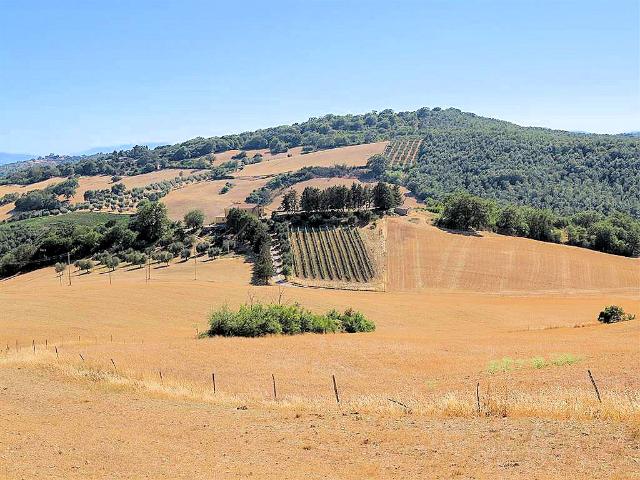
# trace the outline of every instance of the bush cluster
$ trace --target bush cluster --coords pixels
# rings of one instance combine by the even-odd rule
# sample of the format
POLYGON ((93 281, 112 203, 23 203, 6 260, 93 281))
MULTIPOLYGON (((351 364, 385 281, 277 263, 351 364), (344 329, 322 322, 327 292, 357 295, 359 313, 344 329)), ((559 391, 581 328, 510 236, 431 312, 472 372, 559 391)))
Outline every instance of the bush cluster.
POLYGON ((604 311, 601 311, 598 317, 598 321, 606 324, 615 323, 623 321, 629 321, 635 319, 635 315, 625 313, 623 308, 616 305, 612 305, 605 307, 604 311))
POLYGON ((207 335, 254 337, 277 334, 291 335, 304 333, 369 332, 375 330, 375 324, 359 312, 349 309, 342 313, 332 310, 322 315, 313 313, 298 304, 286 305, 257 303, 252 305, 243 305, 237 311, 233 311, 226 305, 210 314, 209 320, 210 326, 207 335))

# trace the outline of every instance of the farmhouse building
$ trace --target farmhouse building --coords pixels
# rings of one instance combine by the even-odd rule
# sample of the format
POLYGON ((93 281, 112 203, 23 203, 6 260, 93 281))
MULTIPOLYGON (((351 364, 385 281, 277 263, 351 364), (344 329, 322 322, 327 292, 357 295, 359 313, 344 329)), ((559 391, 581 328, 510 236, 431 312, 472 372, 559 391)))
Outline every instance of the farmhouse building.
POLYGON ((225 217, 227 217, 229 213, 232 209, 238 209, 252 214, 260 218, 264 216, 264 207, 260 205, 246 204, 235 204, 231 206, 226 208, 225 209, 225 217))

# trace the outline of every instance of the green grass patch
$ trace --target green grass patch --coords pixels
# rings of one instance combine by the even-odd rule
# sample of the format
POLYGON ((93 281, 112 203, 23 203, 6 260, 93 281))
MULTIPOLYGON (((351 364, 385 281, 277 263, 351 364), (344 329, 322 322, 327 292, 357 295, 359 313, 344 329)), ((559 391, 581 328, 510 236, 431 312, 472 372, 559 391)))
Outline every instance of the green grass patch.
POLYGON ((571 365, 583 360, 583 357, 568 353, 564 353, 546 359, 542 356, 520 359, 513 359, 510 357, 504 357, 501 359, 490 361, 487 366, 487 373, 492 374, 502 373, 529 368, 540 369, 555 366, 560 366, 571 365))
POLYGON ((101 212, 73 212, 52 216, 35 217, 17 221, 0 224, 0 229, 16 228, 20 227, 31 228, 43 228, 56 227, 64 225, 77 225, 94 226, 106 223, 111 220, 127 225, 131 216, 130 215, 101 212))
POLYGON ((375 324, 359 312, 349 309, 342 313, 332 310, 324 314, 315 314, 297 304, 290 305, 266 304, 257 303, 250 305, 245 304, 236 311, 232 310, 226 305, 210 314, 209 319, 210 328, 204 336, 230 336, 253 337, 281 334, 291 335, 306 333, 333 333, 344 332, 348 333, 369 332, 375 330, 375 324))
POLYGON ((582 357, 577 356, 572 354, 561 354, 550 360, 550 364, 554 366, 558 366, 571 365, 576 363, 582 360, 582 357))

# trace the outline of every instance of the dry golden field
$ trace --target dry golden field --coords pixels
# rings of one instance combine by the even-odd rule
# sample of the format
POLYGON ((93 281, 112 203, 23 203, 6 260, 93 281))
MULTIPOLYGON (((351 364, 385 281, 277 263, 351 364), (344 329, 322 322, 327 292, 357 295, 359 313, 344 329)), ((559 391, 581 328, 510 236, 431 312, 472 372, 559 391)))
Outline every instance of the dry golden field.
MULTIPOLYGON (((179 176, 181 172, 186 176, 198 172, 198 170, 188 169, 165 169, 161 170, 133 176, 124 176, 118 183, 123 183, 128 190, 137 187, 143 187, 152 183, 173 179, 179 176)), ((111 176, 82 176, 78 178, 79 184, 76 194, 72 197, 71 202, 76 203, 84 201, 84 193, 89 190, 109 189, 114 184, 111 181, 111 176)))
POLYGON ((426 289, 476 291, 499 293, 518 292, 528 293, 623 290, 637 291, 640 286, 640 260, 610 255, 581 248, 562 245, 555 245, 524 238, 508 237, 492 233, 472 234, 468 232, 449 232, 430 225, 429 218, 422 215, 412 215, 413 221, 408 222, 404 219, 389 219, 387 223, 387 234, 388 254, 391 264, 389 271, 389 291, 409 291, 426 289))
POLYGON ((594 320, 604 305, 615 303, 640 314, 637 261, 560 246, 497 236, 467 237, 438 230, 404 217, 387 221, 387 291, 363 292, 291 287, 256 287, 249 285, 251 266, 238 256, 203 262, 175 263, 166 268, 153 268, 149 283, 140 269, 120 268, 110 278, 101 269, 60 282, 50 267, 0 282, 0 477, 15 478, 425 478, 634 478, 640 461, 640 321, 603 326, 594 320), (285 337, 196 339, 213 307, 280 298, 285 302, 299 302, 316 311, 350 306, 362 311, 378 324, 375 333, 285 337), (586 370, 591 369, 600 389, 602 404, 596 398, 586 370), (335 374, 341 402, 335 402, 331 376, 335 374), (277 401, 273 398, 272 373, 277 383, 277 401), (479 382, 480 409, 477 413, 476 387, 479 382), (212 388, 211 373, 216 374, 216 394, 212 388), (429 249, 440 248, 442 259, 429 249))
POLYGON ((382 153, 386 146, 387 142, 379 142, 377 143, 357 145, 318 151, 302 155, 299 150, 293 149, 289 153, 293 154, 290 158, 287 154, 279 154, 271 158, 267 155, 262 162, 254 164, 247 165, 235 175, 240 176, 254 176, 271 175, 291 171, 295 171, 307 166, 320 166, 329 167, 339 164, 344 164, 348 166, 365 166, 368 158, 375 154, 382 153))
MULTIPOLYGON (((131 189, 135 187, 143 187, 152 183, 175 178, 182 172, 185 176, 199 172, 199 170, 187 169, 166 169, 133 176, 124 177, 117 183, 123 183, 127 189, 131 189)), ((109 189, 113 184, 111 181, 111 176, 101 175, 96 176, 82 176, 78 177, 78 187, 75 194, 70 200, 71 204, 79 203, 84 201, 84 193, 89 190, 109 189)), ((18 185, 4 185, 0 186, 0 196, 5 194, 14 192, 23 193, 37 189, 42 189, 50 185, 63 181, 65 178, 54 177, 48 180, 24 186, 18 185)), ((0 207, 0 221, 9 218, 15 204, 11 203, 0 207)))
MULTIPOLYGON (((246 150, 247 157, 252 157, 258 153, 262 155, 265 161, 269 161, 274 159, 285 158, 290 154, 292 155, 298 155, 302 152, 302 147, 296 147, 288 150, 288 152, 273 154, 272 155, 269 149, 253 150, 246 150)), ((235 149, 215 154, 214 165, 219 165, 225 162, 232 160, 233 157, 242 151, 235 149)))
POLYGON ((0 197, 6 194, 11 193, 26 193, 33 190, 46 188, 48 186, 59 182, 65 179, 64 178, 55 177, 39 182, 27 185, 20 185, 14 184, 0 185, 0 197))
POLYGON ((239 204, 244 204, 245 198, 254 190, 267 184, 268 178, 238 178, 229 181, 234 185, 226 194, 219 193, 228 180, 217 180, 187 185, 171 192, 161 200, 167 207, 169 216, 173 219, 180 219, 189 211, 196 208, 201 209, 205 214, 205 222, 212 222, 214 217, 224 215, 224 209, 239 204))
MULTIPOLYGON (((190 184, 173 191, 162 200, 167 205, 170 216, 175 219, 179 219, 190 210, 197 208, 204 210, 207 222, 224 213, 224 209, 235 204, 243 203, 251 191, 264 185, 270 177, 285 172, 298 170, 306 166, 332 166, 338 164, 345 164, 351 166, 364 166, 371 155, 383 152, 387 142, 344 147, 302 155, 300 147, 290 149, 289 152, 271 155, 268 150, 260 150, 248 151, 249 157, 259 152, 264 156, 263 162, 246 166, 235 173, 234 188, 224 195, 218 193, 227 180, 190 184)), ((158 171, 122 178, 121 182, 129 189, 143 187, 152 183, 175 178, 182 172, 186 175, 198 173, 198 170, 184 169, 166 169, 158 171)), ((84 193, 89 190, 109 189, 112 184, 110 176, 100 175, 78 177, 79 185, 75 195, 70 199, 71 203, 84 202, 84 193)), ((65 178, 52 178, 45 181, 26 186, 14 185, 0 185, 0 196, 14 192, 25 193, 34 189, 40 189, 63 180, 65 178)), ((219 165, 231 159, 240 150, 232 150, 217 154, 213 165, 219 165)), ((9 218, 14 204, 10 204, 0 207, 0 221, 9 218)), ((277 208, 281 201, 273 203, 271 208, 277 208)), ((334 179, 335 183, 343 179, 334 179)))

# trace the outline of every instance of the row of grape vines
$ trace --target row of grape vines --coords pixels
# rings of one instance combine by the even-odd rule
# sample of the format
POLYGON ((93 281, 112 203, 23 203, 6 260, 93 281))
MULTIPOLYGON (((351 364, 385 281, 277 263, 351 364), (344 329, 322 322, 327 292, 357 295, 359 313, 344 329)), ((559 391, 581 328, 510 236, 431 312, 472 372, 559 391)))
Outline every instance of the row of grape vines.
POLYGON ((371 280, 375 275, 375 268, 358 230, 350 227, 344 228, 332 228, 324 227, 318 228, 304 227, 304 228, 290 230, 290 239, 294 260, 293 264, 295 275, 301 278, 365 283, 371 280))
POLYGON ((387 146, 384 153, 389 160, 391 165, 410 166, 414 164, 417 159, 419 149, 422 139, 418 137, 400 137, 391 141, 387 146))

